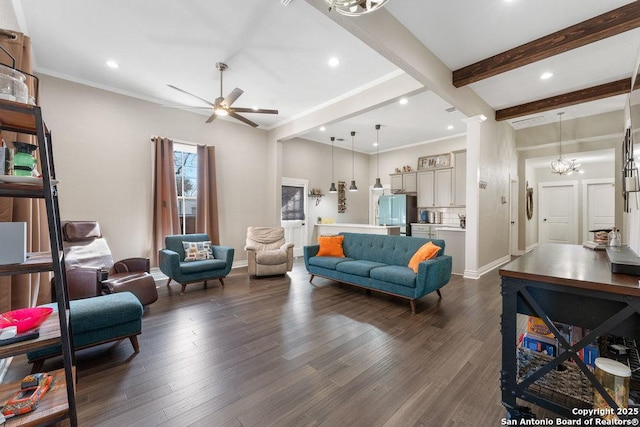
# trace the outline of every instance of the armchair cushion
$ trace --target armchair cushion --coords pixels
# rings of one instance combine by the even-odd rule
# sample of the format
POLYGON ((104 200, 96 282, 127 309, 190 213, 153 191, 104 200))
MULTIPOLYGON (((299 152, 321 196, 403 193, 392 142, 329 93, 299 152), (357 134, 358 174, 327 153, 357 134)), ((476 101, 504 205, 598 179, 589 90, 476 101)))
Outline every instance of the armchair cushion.
POLYGON ((70 221, 64 223, 63 229, 64 241, 73 242, 102 237, 102 236, 99 224, 95 221, 70 221))
POLYGON ((213 259, 209 259, 207 260, 203 260, 184 262, 180 264, 180 272, 183 274, 190 274, 204 272, 213 270, 224 269, 226 265, 225 261, 221 260, 213 259))
POLYGON ((271 250, 264 250, 256 252, 256 262, 260 264, 269 265, 276 265, 288 262, 288 255, 286 250, 280 249, 273 249, 271 250))

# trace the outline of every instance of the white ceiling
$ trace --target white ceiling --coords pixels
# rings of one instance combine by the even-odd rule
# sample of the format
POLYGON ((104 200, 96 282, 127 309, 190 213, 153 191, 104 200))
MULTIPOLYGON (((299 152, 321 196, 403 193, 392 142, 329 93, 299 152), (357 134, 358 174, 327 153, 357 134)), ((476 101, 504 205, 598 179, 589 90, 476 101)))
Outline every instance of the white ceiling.
MULTIPOLYGON (((111 0, 13 0, 21 30, 32 37, 36 71, 168 105, 204 106, 201 101, 167 87, 169 83, 211 101, 219 95, 219 76, 214 63, 225 62, 229 67, 224 76, 223 97, 237 86, 245 91, 233 106, 279 109, 279 115, 245 114, 249 118, 269 130, 341 97, 345 94, 402 72, 398 68, 304 0, 294 0, 288 7, 275 0, 224 1, 220 0, 111 0), (116 71, 106 67, 104 61, 115 60, 121 65, 116 71), (341 59, 337 68, 327 66, 329 57, 341 59)), ((385 8, 451 69, 456 69, 632 2, 616 0, 589 1, 579 0, 482 0, 452 1, 430 0, 391 0, 385 8)), ((634 30, 470 85, 472 89, 495 110, 631 76, 640 44, 640 30, 634 30), (542 82, 538 77, 544 71, 554 72, 553 78, 542 82)), ((444 111, 452 106, 428 90, 410 97, 407 105, 400 105, 393 98, 377 109, 331 124, 325 132, 313 131, 302 137, 328 144, 331 135, 350 141, 349 130, 357 131, 356 150, 374 153, 375 123, 382 123, 380 151, 437 139, 465 132, 462 113, 444 111)), ((562 109, 565 120, 624 108, 625 95, 562 109)), ((556 110, 534 115, 539 124, 556 121, 556 110)), ((203 111, 203 122, 210 112, 203 111)))

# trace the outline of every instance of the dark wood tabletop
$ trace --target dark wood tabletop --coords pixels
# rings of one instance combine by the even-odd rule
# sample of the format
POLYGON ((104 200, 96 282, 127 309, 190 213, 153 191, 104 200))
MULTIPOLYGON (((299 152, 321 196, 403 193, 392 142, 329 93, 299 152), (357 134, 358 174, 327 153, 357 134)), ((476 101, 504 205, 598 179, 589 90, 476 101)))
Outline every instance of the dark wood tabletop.
POLYGON ((632 296, 640 296, 639 276, 611 273, 608 257, 605 251, 595 251, 579 245, 561 244, 545 244, 540 246, 502 267, 498 272, 502 276, 555 284, 632 296))

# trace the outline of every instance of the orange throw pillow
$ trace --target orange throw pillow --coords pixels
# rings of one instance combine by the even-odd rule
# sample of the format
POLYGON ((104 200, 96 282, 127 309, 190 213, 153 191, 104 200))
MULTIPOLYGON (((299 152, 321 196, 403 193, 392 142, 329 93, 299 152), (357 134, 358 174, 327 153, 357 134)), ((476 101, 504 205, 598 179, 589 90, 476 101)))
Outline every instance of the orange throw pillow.
POLYGON ((322 236, 318 237, 318 240, 320 247, 319 251, 316 256, 337 257, 345 257, 343 250, 342 243, 343 245, 344 236, 322 236))
POLYGON ((412 257, 409 262, 408 267, 412 269, 416 274, 418 271, 418 266, 420 262, 431 259, 437 256, 438 252, 441 248, 435 245, 431 242, 427 242, 427 243, 420 247, 412 257))

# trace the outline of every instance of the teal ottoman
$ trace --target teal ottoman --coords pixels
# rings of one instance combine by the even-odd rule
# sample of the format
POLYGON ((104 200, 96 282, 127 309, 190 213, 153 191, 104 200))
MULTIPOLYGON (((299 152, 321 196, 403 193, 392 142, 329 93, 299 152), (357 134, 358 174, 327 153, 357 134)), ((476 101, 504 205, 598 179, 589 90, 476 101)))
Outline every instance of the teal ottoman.
MULTIPOLYGON (((137 337, 141 332, 143 307, 139 300, 130 292, 122 292, 83 299, 70 301, 69 307, 74 349, 78 350, 113 341, 129 338, 135 352, 139 352, 137 337)), ((45 360, 61 354, 61 345, 55 345, 27 353, 28 361, 33 364, 32 373, 41 372, 45 360)), ((43 305, 52 308, 57 312, 57 303, 43 305)))

